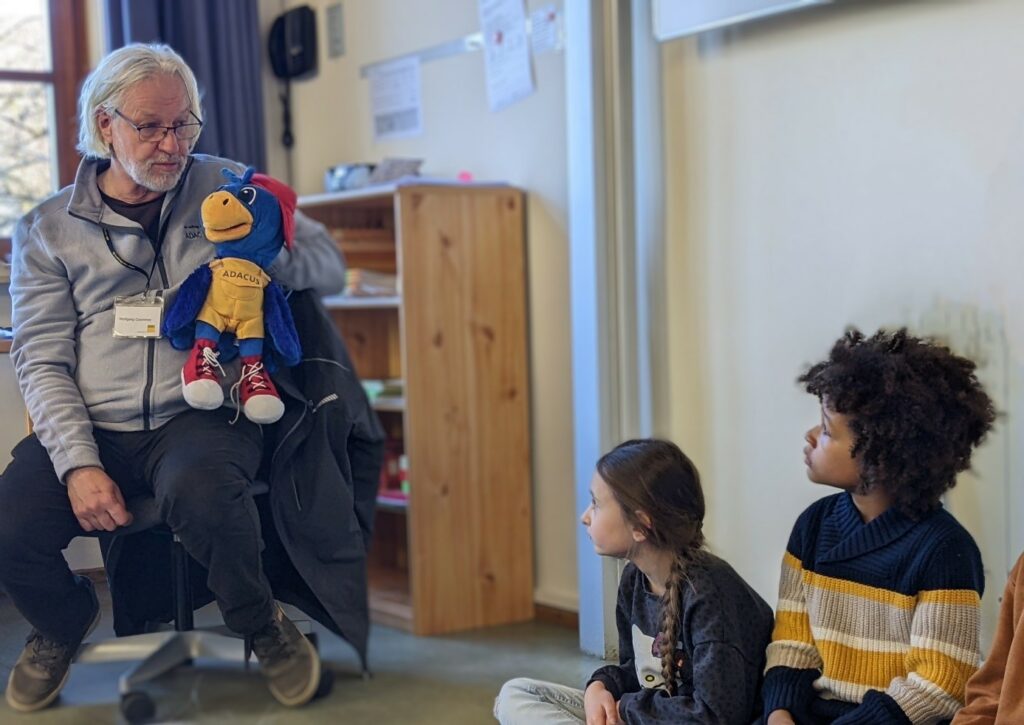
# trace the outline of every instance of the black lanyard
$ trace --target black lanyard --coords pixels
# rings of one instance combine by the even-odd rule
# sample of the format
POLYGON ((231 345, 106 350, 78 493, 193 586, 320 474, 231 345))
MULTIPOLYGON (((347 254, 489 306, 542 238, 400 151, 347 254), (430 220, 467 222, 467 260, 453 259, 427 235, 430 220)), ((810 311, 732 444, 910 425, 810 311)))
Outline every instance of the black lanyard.
POLYGON ((149 291, 152 276, 160 261, 162 252, 162 240, 156 245, 154 261, 148 273, 143 269, 127 261, 121 257, 114 247, 109 232, 105 226, 102 229, 105 241, 109 251, 113 258, 120 264, 126 268, 142 275, 146 278, 146 285, 145 292, 149 291))

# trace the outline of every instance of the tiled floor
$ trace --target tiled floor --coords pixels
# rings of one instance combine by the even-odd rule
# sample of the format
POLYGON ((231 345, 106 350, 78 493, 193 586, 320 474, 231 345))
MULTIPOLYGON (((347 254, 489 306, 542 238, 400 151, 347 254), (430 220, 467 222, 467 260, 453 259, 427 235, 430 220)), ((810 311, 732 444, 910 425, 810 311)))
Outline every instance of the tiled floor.
MULTIPOLYGON (((600 661, 579 654, 576 633, 566 629, 537 623, 489 629, 455 636, 417 638, 389 628, 375 627, 371 633, 370 654, 374 677, 367 682, 360 677, 357 658, 346 644, 330 633, 319 633, 323 662, 336 675, 332 695, 299 710, 286 710, 277 705, 266 689, 256 669, 246 673, 236 666, 200 662, 165 678, 147 689, 158 703, 157 723, 257 723, 261 724, 338 723, 360 724, 417 723, 469 724, 493 722, 491 711, 494 697, 503 681, 520 674, 572 684, 581 684, 600 661)), ((19 715, 0 702, 0 722, 4 725, 78 725, 122 722, 118 710, 117 679, 125 664, 83 664, 73 667, 68 683, 55 706, 38 714, 19 715)), ((4 682, 22 647, 27 626, 6 598, 0 596, 0 675, 4 682)), ((105 618, 91 639, 110 637, 109 597, 101 587, 105 618)), ((217 616, 215 609, 200 611, 197 624, 217 616)))

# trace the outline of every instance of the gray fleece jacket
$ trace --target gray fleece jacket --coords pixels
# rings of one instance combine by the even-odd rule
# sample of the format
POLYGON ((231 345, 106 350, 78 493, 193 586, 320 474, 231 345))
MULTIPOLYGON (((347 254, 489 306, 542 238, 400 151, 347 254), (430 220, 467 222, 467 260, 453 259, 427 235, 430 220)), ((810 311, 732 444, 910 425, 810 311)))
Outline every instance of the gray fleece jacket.
MULTIPOLYGON (((93 430, 136 431, 155 429, 188 407, 181 393, 180 372, 189 352, 173 350, 166 339, 113 338, 114 297, 142 292, 146 284, 145 275, 120 264, 108 248, 103 230, 121 259, 148 272, 154 265, 156 247, 162 249, 149 288, 163 291, 166 306, 171 305, 183 280, 196 268, 214 258, 214 247, 204 236, 199 210, 203 199, 223 183, 222 167, 241 173, 243 167, 234 161, 194 154, 177 187, 166 195, 161 209, 160 239, 150 241, 140 225, 112 211, 101 199, 96 176, 107 162, 87 158, 81 163, 74 184, 53 195, 21 219, 14 234, 10 291, 12 295, 14 339, 11 352, 20 387, 39 438, 47 450, 62 481, 69 470, 84 466, 101 466, 93 430)), ((324 295, 339 292, 344 284, 344 262, 326 228, 297 212, 293 250, 284 250, 267 271, 278 283, 294 289, 313 289, 324 295)), ((229 386, 238 374, 229 368, 224 385, 229 386)))

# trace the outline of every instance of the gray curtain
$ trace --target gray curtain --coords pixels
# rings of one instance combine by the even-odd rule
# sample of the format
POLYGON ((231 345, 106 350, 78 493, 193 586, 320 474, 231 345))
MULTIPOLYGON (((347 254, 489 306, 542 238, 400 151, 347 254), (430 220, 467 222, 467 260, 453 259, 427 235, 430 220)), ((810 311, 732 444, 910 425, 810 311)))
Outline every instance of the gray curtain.
POLYGON ((266 155, 261 72, 263 42, 259 30, 257 0, 107 0, 109 48, 115 49, 134 42, 161 42, 172 46, 192 68, 199 85, 205 125, 195 151, 227 157, 265 171, 266 155))

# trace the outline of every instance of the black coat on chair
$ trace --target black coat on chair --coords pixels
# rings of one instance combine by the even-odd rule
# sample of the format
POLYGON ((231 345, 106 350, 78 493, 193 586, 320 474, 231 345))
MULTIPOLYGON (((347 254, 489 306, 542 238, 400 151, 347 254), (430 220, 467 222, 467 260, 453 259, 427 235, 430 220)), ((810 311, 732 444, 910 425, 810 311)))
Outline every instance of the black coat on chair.
MULTIPOLYGON (((273 378, 285 403, 285 415, 273 426, 264 426, 265 453, 260 477, 269 483, 269 494, 257 497, 265 546, 262 560, 276 599, 294 605, 348 641, 357 650, 365 668, 369 622, 366 557, 371 536, 384 436, 383 430, 355 373, 344 343, 314 292, 294 292, 289 299, 303 351, 302 361, 295 367, 276 371, 273 378)), ((100 539, 112 597, 115 633, 120 636, 142 633, 150 622, 170 621, 172 614, 170 539, 151 530, 135 534, 100 539)), ((206 570, 192 561, 193 606, 200 607, 213 599, 205 584, 206 570)))

